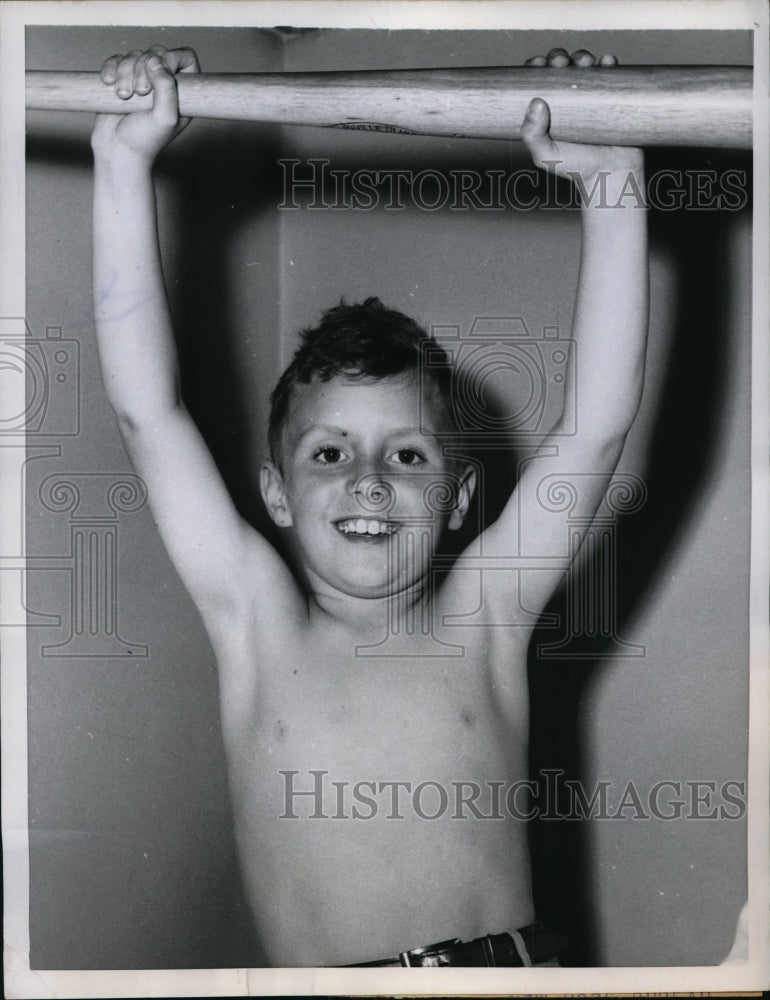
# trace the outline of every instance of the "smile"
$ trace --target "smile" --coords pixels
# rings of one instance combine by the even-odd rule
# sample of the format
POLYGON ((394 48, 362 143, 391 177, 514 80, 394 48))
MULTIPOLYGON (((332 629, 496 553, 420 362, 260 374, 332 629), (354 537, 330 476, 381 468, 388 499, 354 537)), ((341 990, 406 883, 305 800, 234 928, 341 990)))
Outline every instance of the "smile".
POLYGON ((385 536, 393 534, 397 529, 395 524, 374 519, 355 518, 351 518, 336 522, 339 531, 345 535, 366 536, 385 536))

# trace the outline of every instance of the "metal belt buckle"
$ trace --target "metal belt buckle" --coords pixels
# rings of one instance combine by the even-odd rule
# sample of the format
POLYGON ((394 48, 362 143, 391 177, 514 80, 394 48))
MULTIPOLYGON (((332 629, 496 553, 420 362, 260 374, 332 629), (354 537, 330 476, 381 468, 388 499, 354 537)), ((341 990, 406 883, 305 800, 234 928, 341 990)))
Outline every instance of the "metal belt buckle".
POLYGON ((402 966, 407 967, 415 966, 420 967, 423 963, 419 961, 413 963, 412 959, 431 958, 438 957, 442 954, 452 950, 461 944, 460 939, 456 938, 446 940, 422 947, 399 953, 399 959, 402 966))

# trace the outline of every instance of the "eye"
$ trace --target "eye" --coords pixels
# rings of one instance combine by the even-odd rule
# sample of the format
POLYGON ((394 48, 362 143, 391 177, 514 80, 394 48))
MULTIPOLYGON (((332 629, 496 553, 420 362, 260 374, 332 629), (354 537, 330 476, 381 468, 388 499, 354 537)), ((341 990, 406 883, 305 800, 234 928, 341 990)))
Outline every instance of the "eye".
POLYGON ((424 457, 421 454, 414 450, 409 448, 403 448, 396 452, 393 457, 397 464, 411 466, 420 464, 425 461, 424 457))
POLYGON ((326 446, 318 449, 314 454, 313 457, 316 462, 323 465, 332 465, 340 463, 344 458, 343 452, 338 448, 334 446, 326 446))

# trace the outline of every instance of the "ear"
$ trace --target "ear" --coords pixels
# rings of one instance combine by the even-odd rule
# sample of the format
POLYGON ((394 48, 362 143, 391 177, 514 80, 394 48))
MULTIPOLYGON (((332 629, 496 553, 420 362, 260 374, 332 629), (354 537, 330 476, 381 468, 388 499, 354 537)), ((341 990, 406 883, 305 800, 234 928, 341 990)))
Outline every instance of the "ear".
POLYGON ((269 514, 275 524, 281 527, 288 527, 293 523, 283 478, 279 468, 271 461, 266 461, 260 471, 260 488, 262 497, 269 514))
POLYGON ((459 478, 455 508, 450 515, 447 527, 451 530, 456 530, 461 527, 468 512, 477 482, 477 469, 473 466, 467 466, 459 478))

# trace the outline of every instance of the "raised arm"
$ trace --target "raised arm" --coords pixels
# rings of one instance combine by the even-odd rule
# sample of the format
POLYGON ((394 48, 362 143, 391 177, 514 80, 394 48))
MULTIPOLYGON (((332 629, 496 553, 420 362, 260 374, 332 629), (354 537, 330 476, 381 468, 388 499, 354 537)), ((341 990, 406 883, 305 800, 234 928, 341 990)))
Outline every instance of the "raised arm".
POLYGON ((95 167, 93 252, 94 262, 93 285, 97 339, 106 390, 134 466, 147 483, 151 509, 162 538, 179 575, 197 605, 212 636, 231 627, 233 615, 251 613, 246 606, 254 590, 254 574, 271 573, 271 598, 294 589, 287 569, 269 545, 239 516, 198 430, 181 401, 176 352, 163 279, 157 233, 155 200, 151 171, 157 153, 187 125, 179 119, 174 73, 198 72, 196 54, 189 49, 167 51, 158 46, 146 53, 112 57, 104 65, 101 78, 122 97, 153 91, 155 104, 150 111, 98 116, 92 139, 95 167))
MULTIPOLYGON (((535 455, 523 463, 518 484, 500 519, 483 534, 483 553, 488 556, 521 554, 533 557, 538 568, 526 574, 525 604, 528 612, 540 612, 564 573, 563 561, 567 554, 567 512, 556 513, 544 503, 547 477, 555 476, 567 485, 573 504, 569 511, 573 544, 595 513, 615 469, 641 400, 648 324, 648 269, 642 150, 625 147, 605 147, 555 142, 549 135, 550 112, 544 101, 534 100, 530 106, 521 132, 536 165, 572 179, 581 201, 582 249, 572 332, 577 347, 565 385, 565 413, 576 413, 576 429, 566 427, 563 417, 550 431, 535 455)), ((500 589, 501 574, 495 572, 498 600, 518 601, 518 574, 507 574, 511 584, 500 589)))

